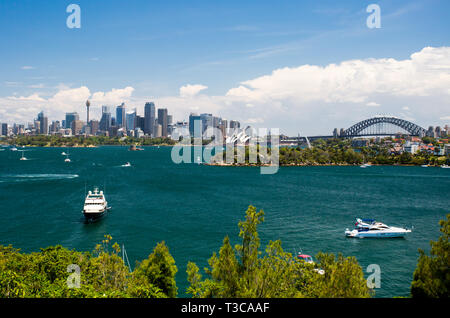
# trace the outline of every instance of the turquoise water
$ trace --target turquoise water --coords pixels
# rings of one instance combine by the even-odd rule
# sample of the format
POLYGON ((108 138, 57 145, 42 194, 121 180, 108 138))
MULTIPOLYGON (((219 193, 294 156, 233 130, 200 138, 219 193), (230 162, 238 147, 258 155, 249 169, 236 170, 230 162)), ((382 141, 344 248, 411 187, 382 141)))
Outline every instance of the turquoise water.
POLYGON ((313 255, 320 251, 356 256, 364 271, 370 263, 381 267, 381 288, 376 290, 378 297, 407 296, 418 256, 418 247, 429 251, 429 241, 439 237, 439 222, 450 210, 450 173, 448 169, 435 168, 379 166, 362 169, 358 167, 282 167, 276 175, 261 175, 258 167, 220 167, 172 163, 168 147, 146 147, 144 151, 129 152, 126 147, 101 147, 89 149, 69 149, 72 163, 65 163, 61 152, 68 150, 61 148, 38 148, 26 149, 25 156, 31 160, 20 161, 21 152, 0 151, 0 244, 10 244, 27 252, 36 251, 41 247, 59 244, 74 249, 92 251, 105 234, 112 234, 113 240, 125 245, 131 263, 146 258, 157 243, 164 240, 169 247, 178 267, 177 282, 180 296, 184 296, 187 285, 185 272, 188 261, 194 261, 203 269, 213 251, 218 251, 225 235, 229 235, 233 244, 238 243, 238 221, 242 219, 249 204, 265 211, 265 222, 259 227, 263 247, 271 240, 281 239, 285 250, 293 253, 301 249, 305 253, 313 255), (355 217, 373 217, 389 225, 414 226, 414 231, 405 239, 370 240, 344 238, 344 230, 353 226, 355 217), (85 182, 90 189, 96 185, 106 190, 107 199, 113 208, 108 216, 97 223, 84 224, 81 213, 85 192, 85 182), (120 166, 128 161, 133 165, 128 168, 120 166))

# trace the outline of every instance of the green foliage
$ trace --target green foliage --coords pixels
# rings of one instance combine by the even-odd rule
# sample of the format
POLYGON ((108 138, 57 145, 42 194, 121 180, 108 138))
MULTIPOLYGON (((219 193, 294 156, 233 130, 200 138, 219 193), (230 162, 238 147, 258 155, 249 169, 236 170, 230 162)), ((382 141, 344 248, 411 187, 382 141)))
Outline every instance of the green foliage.
POLYGON ((146 284, 150 284, 160 289, 163 293, 169 297, 177 297, 177 289, 175 280, 175 276, 177 269, 175 262, 164 242, 160 242, 155 248, 148 258, 140 263, 135 270, 133 274, 134 279, 138 281, 144 281, 146 284))
POLYGON ((187 266, 188 281, 190 285, 186 291, 193 297, 200 298, 214 297, 219 298, 280 298, 303 297, 370 297, 372 292, 367 288, 361 268, 354 257, 345 258, 340 254, 336 261, 334 255, 319 253, 318 258, 320 262, 319 266, 325 268, 325 275, 321 275, 313 264, 309 264, 293 259, 292 255, 283 250, 280 241, 272 241, 267 245, 264 255, 259 251, 260 241, 257 228, 264 220, 264 214, 262 210, 258 212, 255 207, 249 206, 246 212, 246 217, 244 221, 239 222, 241 244, 236 245, 233 250, 229 238, 225 237, 218 255, 214 253, 208 261, 209 268, 205 268, 206 279, 202 279, 199 269, 195 263, 189 262, 187 266))
POLYGON ((97 245, 93 253, 69 250, 61 246, 48 247, 38 252, 26 254, 10 246, 0 246, 0 297, 27 297, 48 298, 61 297, 65 298, 72 297, 80 298, 87 297, 91 298, 104 297, 138 297, 153 298, 176 297, 176 288, 173 270, 175 266, 173 259, 163 243, 158 245, 146 264, 151 268, 144 280, 140 275, 142 267, 130 274, 119 255, 121 247, 116 243, 111 246, 112 236, 105 235, 105 239, 97 245), (80 267, 80 288, 68 288, 68 282, 69 276, 68 267, 71 263, 80 267), (170 268, 173 272, 166 272, 164 268, 170 268))
POLYGON ((17 136, 12 138, 8 138, 7 141, 10 145, 46 147, 85 147, 103 145, 115 145, 124 146, 137 145, 141 146, 162 145, 173 145, 177 142, 168 138, 146 138, 124 137, 91 136, 86 137, 84 136, 76 136, 66 137, 51 135, 37 135, 35 136, 17 136))
POLYGON ((419 249, 420 254, 417 266, 414 272, 411 287, 411 293, 412 297, 448 298, 450 295, 450 244, 449 240, 450 228, 450 214, 447 214, 447 219, 439 222, 441 227, 440 231, 442 233, 437 242, 432 241, 430 242, 431 248, 430 252, 431 256, 427 256, 423 250, 419 249))

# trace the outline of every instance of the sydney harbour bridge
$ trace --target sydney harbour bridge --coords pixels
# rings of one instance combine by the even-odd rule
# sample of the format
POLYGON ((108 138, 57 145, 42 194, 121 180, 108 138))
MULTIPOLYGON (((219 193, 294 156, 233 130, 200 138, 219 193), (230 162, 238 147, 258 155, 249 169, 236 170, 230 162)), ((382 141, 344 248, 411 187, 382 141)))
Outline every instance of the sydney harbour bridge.
MULTIPOLYGON (((309 141, 318 139, 341 138, 370 137, 379 136, 394 136, 399 134, 406 135, 417 136, 421 137, 426 135, 426 130, 418 125, 406 120, 395 117, 383 116, 379 116, 371 118, 359 122, 346 129, 342 129, 339 131, 335 128, 333 135, 325 136, 308 136, 309 141)), ((298 141, 306 141, 306 137, 300 137, 288 138, 298 141)))

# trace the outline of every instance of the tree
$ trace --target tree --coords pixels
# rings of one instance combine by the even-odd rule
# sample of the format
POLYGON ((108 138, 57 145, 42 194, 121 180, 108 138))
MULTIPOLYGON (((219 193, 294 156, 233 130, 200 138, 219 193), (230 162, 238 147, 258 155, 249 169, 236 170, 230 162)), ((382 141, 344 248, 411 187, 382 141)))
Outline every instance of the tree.
POLYGON ((264 213, 261 209, 258 213, 255 207, 249 206, 246 212, 246 217, 244 221, 239 222, 241 244, 232 249, 228 235, 224 240, 218 256, 214 253, 208 262, 210 267, 205 269, 207 278, 203 280, 196 263, 189 262, 187 268, 189 286, 187 292, 194 297, 245 298, 259 298, 322 297, 370 297, 371 293, 367 287, 362 270, 354 257, 345 258, 340 254, 336 262, 334 255, 320 253, 318 257, 321 262, 318 266, 324 266, 326 275, 320 275, 314 265, 295 260, 290 253, 284 252, 281 245, 281 241, 270 241, 262 258, 259 249, 260 241, 257 229, 258 225, 264 221, 264 213))
POLYGON ((163 242, 157 244, 157 245, 147 259, 143 261, 138 265, 133 274, 134 279, 145 281, 146 284, 151 284, 160 289, 163 293, 169 297, 177 297, 177 288, 175 279, 175 275, 177 272, 177 268, 175 264, 175 261, 169 252, 168 248, 163 240, 163 242))
POLYGON ((431 248, 430 252, 431 256, 427 256, 423 250, 419 249, 420 254, 417 266, 414 272, 411 287, 411 293, 412 297, 443 298, 448 298, 450 295, 450 245, 449 241, 450 227, 450 214, 447 214, 447 219, 439 222, 441 227, 440 232, 442 233, 437 242, 432 241, 430 242, 431 248))

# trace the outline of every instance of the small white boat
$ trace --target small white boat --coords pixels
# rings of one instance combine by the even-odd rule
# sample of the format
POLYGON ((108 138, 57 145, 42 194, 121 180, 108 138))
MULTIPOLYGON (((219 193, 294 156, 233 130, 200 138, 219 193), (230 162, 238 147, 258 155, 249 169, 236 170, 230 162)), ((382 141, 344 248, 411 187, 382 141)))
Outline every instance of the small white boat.
POLYGON ((428 165, 425 164, 423 165, 420 166, 424 168, 430 167, 428 165))
MULTIPOLYGON (((298 253, 297 258, 297 259, 305 262, 306 263, 311 264, 315 264, 314 260, 313 260, 312 256, 306 254, 298 253)), ((314 272, 315 271, 321 275, 323 275, 325 273, 323 269, 318 268, 314 268, 314 272)))
POLYGON ((122 167, 131 167, 131 166, 130 162, 125 163, 127 164, 122 165, 122 167))
POLYGON ((22 157, 19 159, 23 161, 28 160, 24 155, 24 153, 22 150, 22 157))
POLYGON ((371 165, 367 163, 362 165, 359 167, 364 168, 371 167, 371 165))
POLYGON ((406 234, 411 232, 411 230, 403 228, 387 226, 388 225, 378 222, 373 219, 361 219, 357 218, 355 225, 355 228, 352 230, 346 229, 345 234, 347 237, 364 238, 389 238, 404 237, 406 234))
POLYGON ((12 151, 16 151, 19 150, 15 147, 11 147, 10 150, 12 151))
POLYGON ((64 152, 62 152, 61 155, 65 156, 68 155, 64 152))
POLYGON ((450 168, 450 166, 449 166, 445 164, 440 166, 442 167, 440 168, 450 168))
POLYGON ((103 216, 111 207, 108 207, 106 199, 103 191, 98 192, 98 188, 94 188, 94 191, 89 191, 85 199, 83 210, 82 212, 87 220, 94 220, 99 218, 103 216))
POLYGON ((66 153, 66 159, 63 161, 69 163, 71 162, 71 160, 66 153))

